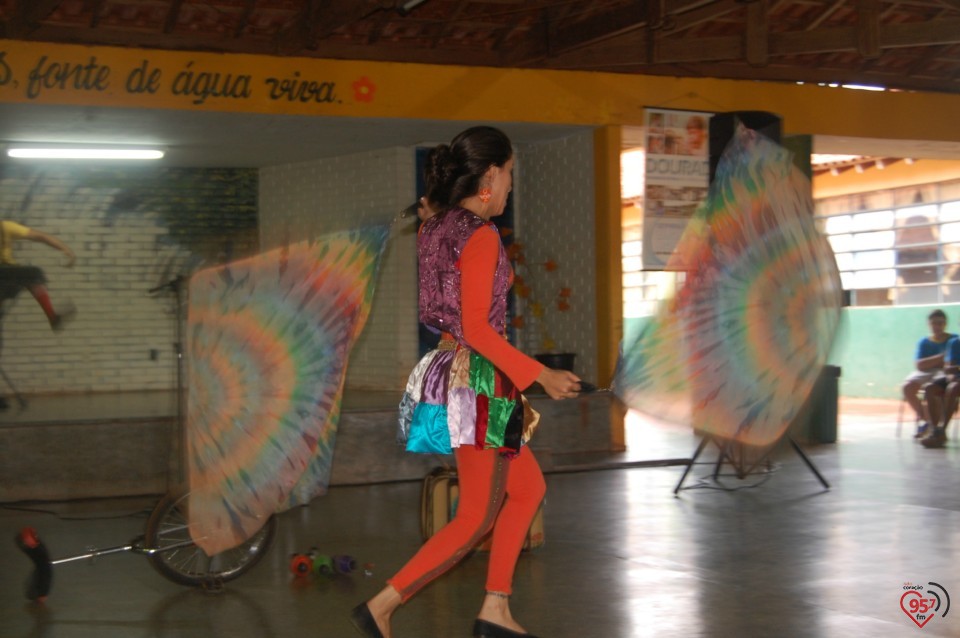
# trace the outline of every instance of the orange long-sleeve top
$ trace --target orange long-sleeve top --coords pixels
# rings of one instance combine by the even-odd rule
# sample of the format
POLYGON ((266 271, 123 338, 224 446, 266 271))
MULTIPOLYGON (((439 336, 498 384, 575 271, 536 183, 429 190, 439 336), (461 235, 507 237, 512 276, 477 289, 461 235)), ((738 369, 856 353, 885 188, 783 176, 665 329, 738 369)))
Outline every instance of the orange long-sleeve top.
POLYGON ((526 355, 514 347, 490 325, 489 316, 492 301, 494 278, 500 251, 500 236, 492 226, 477 229, 464 246, 460 259, 461 281, 461 321, 464 338, 472 349, 486 358, 505 374, 522 391, 532 384, 544 368, 543 364, 526 355))

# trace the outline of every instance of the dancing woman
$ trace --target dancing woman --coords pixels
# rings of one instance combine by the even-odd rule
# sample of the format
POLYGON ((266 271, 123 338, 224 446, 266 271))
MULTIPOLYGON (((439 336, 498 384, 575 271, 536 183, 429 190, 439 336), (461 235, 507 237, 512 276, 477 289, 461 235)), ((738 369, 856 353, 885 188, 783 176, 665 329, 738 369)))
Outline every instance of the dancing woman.
POLYGON ((413 370, 401 408, 401 421, 409 452, 454 452, 457 464, 460 495, 455 518, 427 541, 377 596, 353 609, 351 619, 361 634, 373 638, 391 638, 390 619, 399 606, 460 561, 492 529, 486 590, 472 634, 479 638, 503 638, 528 635, 512 616, 509 604, 514 571, 524 540, 546 489, 540 467, 526 443, 540 418, 519 393, 537 381, 553 399, 576 398, 580 379, 571 372, 551 369, 518 351, 504 337, 508 292, 514 275, 492 218, 502 214, 512 187, 513 152, 509 138, 493 127, 473 127, 461 133, 449 144, 432 149, 425 168, 427 221, 422 225, 418 240, 420 321, 442 333, 439 347, 427 354, 413 370))

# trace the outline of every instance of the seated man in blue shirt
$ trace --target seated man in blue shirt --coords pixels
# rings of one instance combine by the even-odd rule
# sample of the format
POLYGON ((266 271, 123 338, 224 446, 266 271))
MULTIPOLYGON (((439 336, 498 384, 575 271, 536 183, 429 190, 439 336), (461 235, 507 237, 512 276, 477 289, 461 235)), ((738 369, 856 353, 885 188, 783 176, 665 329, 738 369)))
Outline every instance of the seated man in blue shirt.
POLYGON ((947 318, 942 310, 936 309, 928 315, 928 323, 931 334, 918 342, 915 358, 916 362, 916 370, 905 379, 902 387, 903 395, 905 400, 915 412, 920 423, 915 438, 920 438, 926 435, 929 428, 928 424, 933 422, 932 417, 924 412, 924 407, 919 397, 919 392, 939 374, 944 366, 944 354, 948 342, 954 335, 946 332, 947 318))
POLYGON ((931 428, 920 440, 923 446, 927 448, 943 448, 947 440, 946 429, 957 409, 960 396, 960 337, 953 337, 948 342, 944 357, 944 369, 929 383, 923 386, 931 428))

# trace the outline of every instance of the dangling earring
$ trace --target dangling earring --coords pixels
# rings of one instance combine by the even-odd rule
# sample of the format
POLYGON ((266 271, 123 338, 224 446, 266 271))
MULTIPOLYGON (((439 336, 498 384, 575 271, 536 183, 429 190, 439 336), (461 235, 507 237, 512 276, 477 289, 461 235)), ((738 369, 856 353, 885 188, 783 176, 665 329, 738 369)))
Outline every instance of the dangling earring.
POLYGON ((481 202, 485 204, 489 202, 492 196, 491 188, 486 187, 481 187, 478 193, 479 198, 481 202))

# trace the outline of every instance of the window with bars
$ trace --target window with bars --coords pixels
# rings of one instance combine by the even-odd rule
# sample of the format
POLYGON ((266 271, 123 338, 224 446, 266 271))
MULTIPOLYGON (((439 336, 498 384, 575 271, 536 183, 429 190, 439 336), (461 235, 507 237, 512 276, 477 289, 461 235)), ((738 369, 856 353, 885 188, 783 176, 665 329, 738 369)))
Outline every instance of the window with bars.
MULTIPOLYGON (((834 250, 844 290, 849 292, 851 306, 946 304, 960 302, 960 180, 821 199, 816 202, 816 217, 819 228, 828 238, 834 250)), ((679 272, 645 271, 642 267, 642 218, 639 198, 635 196, 623 200, 622 259, 624 318, 635 318, 653 315, 659 303, 678 282, 679 272)))
POLYGON ((625 318, 636 318, 649 316, 655 313, 659 301, 667 296, 676 284, 680 273, 669 271, 644 271, 642 264, 642 223, 623 225, 622 234, 623 305, 625 318))
POLYGON ((960 302, 960 181, 895 189, 825 199, 817 202, 817 224, 828 238, 834 250, 844 289, 850 292, 850 304, 856 306, 939 304, 960 302))

